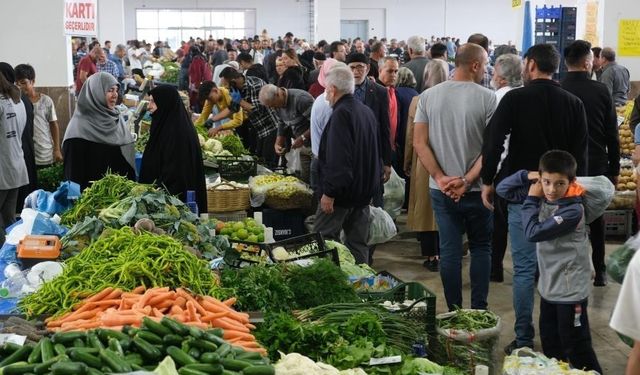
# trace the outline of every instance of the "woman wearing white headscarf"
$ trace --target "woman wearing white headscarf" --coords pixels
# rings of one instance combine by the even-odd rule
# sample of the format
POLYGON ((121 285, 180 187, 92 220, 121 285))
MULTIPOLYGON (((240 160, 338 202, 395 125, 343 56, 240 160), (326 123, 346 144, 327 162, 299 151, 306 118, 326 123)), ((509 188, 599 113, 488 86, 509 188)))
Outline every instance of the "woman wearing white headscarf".
POLYGON ((63 143, 64 165, 65 178, 79 184, 83 190, 90 182, 102 178, 107 170, 135 180, 135 156, 134 139, 119 111, 115 108, 118 96, 119 85, 116 79, 110 74, 102 72, 91 75, 81 89, 76 109, 66 131, 63 143))

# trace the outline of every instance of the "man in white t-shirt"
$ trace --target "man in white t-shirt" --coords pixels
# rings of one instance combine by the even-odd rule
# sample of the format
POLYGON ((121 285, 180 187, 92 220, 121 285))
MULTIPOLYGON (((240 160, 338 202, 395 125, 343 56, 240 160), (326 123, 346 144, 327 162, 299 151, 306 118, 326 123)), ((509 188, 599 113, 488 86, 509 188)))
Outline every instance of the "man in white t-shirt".
POLYGON ((486 309, 489 286, 489 273, 491 261, 492 214, 481 202, 479 173, 482 163, 483 134, 496 106, 496 98, 493 92, 479 85, 483 78, 488 58, 486 51, 476 44, 468 43, 458 49, 456 57, 456 70, 453 79, 434 86, 424 91, 420 96, 416 112, 413 145, 420 161, 431 176, 429 186, 433 209, 439 229, 440 241, 440 272, 449 311, 463 306, 462 285, 462 234, 466 232, 469 238, 471 261, 470 271, 471 279, 471 309, 486 309))
POLYGON ((633 349, 629 356, 627 365, 626 374, 631 375, 640 374, 640 326, 639 322, 640 316, 640 296, 638 292, 640 289, 640 252, 636 252, 629 264, 624 279, 610 323, 611 328, 624 335, 634 340, 634 344, 633 349))
POLYGON ((18 85, 23 93, 27 95, 33 104, 34 112, 34 131, 33 136, 36 166, 41 167, 51 166, 54 162, 62 162, 63 158, 61 151, 59 128, 54 104, 52 99, 48 96, 44 94, 36 92, 35 87, 35 72, 32 66, 27 64, 20 64, 15 67, 16 79, 18 85))

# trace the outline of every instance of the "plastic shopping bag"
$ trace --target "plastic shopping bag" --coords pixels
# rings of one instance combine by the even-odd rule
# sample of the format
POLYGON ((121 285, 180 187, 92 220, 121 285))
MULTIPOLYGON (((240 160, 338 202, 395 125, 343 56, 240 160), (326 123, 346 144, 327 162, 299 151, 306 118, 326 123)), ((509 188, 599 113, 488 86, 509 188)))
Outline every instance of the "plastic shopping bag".
POLYGON ((400 215, 402 207, 404 203, 406 182, 396 172, 394 168, 392 168, 390 178, 384 185, 384 193, 383 198, 384 204, 383 206, 385 211, 394 219, 400 215))
POLYGON ((370 206, 369 233, 367 244, 368 246, 384 243, 392 239, 397 233, 397 229, 393 220, 389 214, 384 209, 370 206))
POLYGON ((584 202, 585 212, 585 220, 587 224, 589 224, 604 214, 605 211, 613 199, 615 191, 615 187, 611 181, 605 176, 595 176, 593 177, 578 177, 577 181, 581 186, 585 188, 584 202))
POLYGON ((606 265, 608 275, 615 281, 620 284, 622 284, 629 263, 635 254, 635 253, 640 246, 640 235, 638 234, 628 240, 621 246, 612 252, 607 259, 606 265))
POLYGON ((302 172, 302 162, 300 153, 302 148, 291 149, 291 150, 285 154, 285 156, 287 163, 287 173, 294 175, 302 172))

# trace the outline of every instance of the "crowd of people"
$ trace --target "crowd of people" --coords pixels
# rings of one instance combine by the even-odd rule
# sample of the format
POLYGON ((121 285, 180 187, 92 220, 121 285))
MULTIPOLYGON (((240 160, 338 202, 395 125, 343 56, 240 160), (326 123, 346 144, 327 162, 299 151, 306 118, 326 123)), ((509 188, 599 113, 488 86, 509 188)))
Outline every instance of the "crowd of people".
MULTIPOLYGON (((462 281, 463 235, 467 236, 470 258, 471 308, 486 309, 490 281, 503 282, 503 260, 509 235, 513 262, 513 306, 515 313, 515 339, 504 351, 534 346, 533 306, 536 281, 542 298, 539 327, 543 353, 569 362, 576 367, 602 371, 591 345, 587 307, 591 286, 606 286, 603 217, 586 224, 578 176, 606 176, 615 184, 621 168, 615 107, 627 103, 630 73, 616 61, 615 51, 578 40, 560 51, 548 44, 534 45, 520 57, 511 44, 493 49, 485 34, 472 34, 463 45, 459 39, 413 36, 404 41, 380 39, 309 43, 289 33, 275 41, 264 31, 262 35, 240 40, 190 39, 174 52, 166 44, 131 41, 126 45, 73 42, 77 107, 64 135, 59 133, 53 101, 35 90, 35 71, 28 65, 0 65, 0 123, 8 136, 0 138, 0 187, 1 227, 11 223, 19 204, 18 189, 33 182, 29 163, 41 168, 64 160, 65 177, 85 187, 108 170, 135 179, 134 140, 116 107, 126 78, 143 75, 144 63, 162 57, 180 63, 179 87, 159 86, 149 93, 152 126, 139 177, 141 181, 162 185, 185 200, 187 190, 195 191, 201 212, 207 210, 202 159, 195 127, 207 127, 210 137, 222 130, 236 130, 247 147, 268 166, 276 166, 280 157, 297 151, 301 164, 300 177, 311 184, 317 205, 313 230, 338 241, 343 230, 346 244, 358 262, 372 264, 375 247, 367 245, 370 206, 383 207, 384 187, 393 170, 407 182, 406 201, 409 229, 417 233, 427 270, 440 273, 448 309, 463 306, 462 281), (560 80, 556 79, 562 52, 569 72, 560 80), (190 108, 185 108, 177 90, 184 90, 190 95, 190 108)), ((640 334, 621 324, 614 327, 637 340, 634 352, 640 358, 640 334)), ((631 308, 640 313, 637 302, 631 308)))

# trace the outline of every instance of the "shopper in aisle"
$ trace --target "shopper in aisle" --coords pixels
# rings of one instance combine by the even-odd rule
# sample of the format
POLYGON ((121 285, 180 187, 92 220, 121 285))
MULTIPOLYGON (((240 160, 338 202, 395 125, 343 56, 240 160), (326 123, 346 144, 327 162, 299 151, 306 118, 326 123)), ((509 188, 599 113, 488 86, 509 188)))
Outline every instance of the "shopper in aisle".
POLYGON ((314 193, 316 204, 319 199, 318 193, 319 189, 319 174, 318 158, 320 141, 324 130, 331 116, 333 110, 326 98, 326 76, 331 69, 336 66, 347 66, 343 63, 333 58, 327 58, 321 67, 318 78, 318 84, 323 88, 323 93, 315 99, 311 109, 310 120, 311 139, 312 159, 310 167, 310 185, 314 193))
POLYGON ((310 126, 311 110, 314 100, 312 96, 306 91, 295 89, 288 89, 269 84, 261 88, 259 95, 260 101, 266 107, 275 109, 281 121, 280 122, 277 131, 277 137, 274 146, 276 155, 284 156, 286 152, 287 138, 292 139, 291 144, 291 152, 298 152, 301 166, 300 177, 306 183, 310 183, 310 167, 312 155, 311 146, 311 133, 310 126))
POLYGON ((594 80, 600 81, 600 79, 602 72, 602 65, 601 60, 602 62, 601 54, 602 48, 600 47, 593 47, 592 50, 594 57, 593 62, 593 66, 590 78, 594 80))
POLYGON ((5 229, 15 221, 16 210, 19 192, 19 188, 29 183, 29 178, 23 152, 22 143, 22 135, 26 126, 27 116, 25 108, 20 97, 20 90, 13 83, 6 79, 4 74, 0 74, 0 128, 4 134, 0 139, 0 247, 5 241, 5 229))
POLYGON ((423 91, 447 80, 450 70, 447 61, 447 47, 441 43, 437 43, 430 48, 431 60, 425 65, 422 81, 423 86, 420 91, 423 91))
MULTIPOLYGON (((489 39, 484 35, 480 33, 470 35, 466 43, 471 43, 476 44, 480 46, 489 54, 489 39)), ((480 84, 484 87, 489 89, 493 89, 490 83, 492 79, 493 75, 493 68, 491 65, 487 64, 483 79, 480 84)), ((455 69, 450 71, 449 78, 450 79, 454 76, 455 69)))
POLYGON ((331 43, 329 47, 329 51, 330 57, 335 59, 341 62, 346 62, 347 58, 347 52, 346 45, 341 41, 335 41, 331 43))
MULTIPOLYGON (((508 228, 508 202, 503 198, 495 194, 493 203, 494 205, 494 228, 492 238, 492 263, 490 280, 494 282, 504 282, 503 261, 507 246, 508 228)), ((512 54, 504 54, 496 59, 493 78, 490 84, 494 88, 497 101, 499 104, 504 95, 511 90, 522 86, 522 62, 519 56, 512 54)), ((501 162, 503 162, 508 152, 509 136, 508 134, 504 145, 505 149, 501 156, 501 162)), ((505 176, 500 174, 502 163, 498 168, 498 182, 505 176)))
MULTIPOLYGON (((398 81, 399 62, 396 58, 388 56, 380 60, 380 65, 379 76, 381 84, 386 88, 388 100, 389 134, 391 149, 392 166, 402 174, 401 161, 404 155, 400 156, 399 153, 403 153, 404 145, 399 148, 400 140, 397 135, 406 129, 399 123, 399 113, 400 109, 396 91, 396 85, 398 81)), ((401 136, 401 140, 404 141, 404 136, 401 136)), ((406 113, 407 108, 404 109, 406 113)))
POLYGON ((324 88, 318 82, 318 78, 320 71, 321 67, 327 59, 324 53, 320 52, 315 52, 313 62, 315 69, 309 73, 309 87, 308 91, 315 99, 319 96, 324 92, 324 88))
POLYGON ((161 85, 150 91, 149 111, 151 112, 152 120, 149 139, 143 155, 139 181, 143 183, 153 183, 158 186, 165 187, 170 194, 177 196, 186 203, 187 191, 194 191, 196 195, 196 202, 200 213, 207 212, 207 202, 202 153, 196 132, 176 88, 168 85, 161 85))
POLYGON ((78 183, 82 189, 88 187, 91 182, 102 178, 107 171, 125 176, 131 180, 135 180, 135 141, 119 111, 115 108, 118 96, 118 84, 116 79, 108 73, 101 72, 93 75, 88 79, 80 93, 75 111, 66 130, 63 143, 64 169, 65 179, 78 183))
POLYGON ((205 59, 199 47, 195 46, 190 47, 191 62, 189 69, 189 93, 191 108, 196 112, 200 112, 201 110, 198 96, 199 88, 203 81, 211 81, 213 73, 212 74, 211 68, 205 59))
POLYGON ((259 78, 265 81, 267 80, 267 76, 266 71, 264 67, 261 63, 255 63, 253 59, 250 54, 246 53, 240 53, 237 60, 238 63, 245 76, 251 76, 259 78))
POLYGON ((601 64, 602 74, 598 80, 603 83, 604 83, 613 98, 615 106, 622 106, 626 104, 628 94, 630 87, 630 74, 628 69, 616 62, 616 53, 612 48, 606 47, 601 52, 601 64))
MULTIPOLYGON (((530 48, 525 55, 523 74, 524 87, 509 91, 502 99, 485 132, 483 151, 483 162, 481 175, 483 184, 482 198, 486 207, 493 209, 492 199, 495 192, 493 188, 506 137, 510 133, 509 150, 501 170, 504 177, 522 169, 535 170, 542 154, 551 149, 560 149, 570 152, 577 160, 577 176, 587 175, 587 155, 588 143, 586 115, 583 104, 577 97, 561 88, 560 84, 552 80, 553 74, 557 71, 560 57, 554 46, 547 44, 539 44, 530 48)), ((509 353, 516 348, 527 346, 532 348, 535 333, 533 325, 533 313, 535 278, 537 267, 535 245, 525 239, 520 203, 508 203, 508 221, 514 272, 513 279, 513 304, 515 312, 515 329, 516 339, 505 348, 505 352, 509 353)))
POLYGON ((269 80, 264 82, 275 84, 277 83, 278 76, 276 72, 276 59, 281 57, 284 46, 284 42, 281 40, 277 40, 273 45, 273 51, 263 60, 264 64, 269 80))
POLYGON ((62 162, 63 158, 62 156, 60 142, 60 135, 55 107, 52 99, 45 94, 36 92, 35 87, 35 71, 31 65, 25 64, 16 65, 15 71, 17 83, 21 90, 29 99, 33 105, 34 109, 34 132, 33 141, 36 166, 41 168, 50 166, 55 162, 62 162))
POLYGON ((407 217, 407 228, 416 232, 418 241, 420 243, 421 255, 428 258, 422 263, 430 272, 439 272, 439 242, 438 231, 431 200, 430 194, 425 194, 429 189, 429 175, 427 171, 420 162, 413 146, 414 128, 415 118, 419 97, 417 96, 412 99, 408 112, 407 119, 407 127, 404 163, 404 172, 409 178, 410 185, 409 190, 408 208, 407 217))
POLYGON ((320 233, 326 238, 339 241, 341 229, 345 232, 347 246, 354 256, 357 263, 368 263, 370 259, 368 247, 366 243, 369 230, 369 206, 380 177, 380 166, 378 152, 378 132, 377 121, 373 112, 353 96, 354 88, 354 77, 349 68, 339 66, 331 69, 326 76, 326 97, 333 109, 333 113, 322 135, 319 150, 319 183, 320 205, 316 213, 314 231, 320 233))
MULTIPOLYGON (((564 56, 568 71, 561 84, 564 89, 577 96, 583 102, 587 116, 588 132, 588 176, 594 176, 605 175, 616 185, 620 168, 620 156, 617 117, 613 101, 606 86, 599 82, 591 80, 589 76, 592 69, 593 54, 590 43, 582 40, 577 40, 565 48, 564 56)), ((606 286, 605 245, 605 226, 603 216, 601 216, 589 224, 593 266, 596 272, 594 286, 606 286)))
POLYGON ((433 208, 440 233, 440 272, 449 311, 463 306, 462 285, 462 234, 466 232, 469 240, 471 291, 471 309, 486 309, 489 281, 492 221, 491 212, 483 206, 480 194, 479 174, 481 165, 482 134, 496 107, 495 94, 477 84, 482 80, 488 61, 488 54, 480 47, 470 42, 460 48, 456 56, 456 73, 453 78, 421 93, 416 114, 413 144, 420 161, 430 174, 429 185, 433 208))
POLYGON ((415 89, 416 81, 410 69, 404 67, 398 68, 398 76, 395 89, 395 93, 398 109, 398 125, 396 133, 396 151, 395 153, 396 159, 394 167, 401 178, 406 179, 405 192, 405 199, 403 208, 407 208, 409 199, 409 175, 405 175, 404 171, 405 159, 405 153, 407 130, 407 120, 412 99, 419 94, 415 89))
POLYGON ((292 89, 306 90, 307 86, 305 82, 306 69, 301 64, 297 54, 294 49, 288 49, 283 51, 281 58, 285 69, 280 75, 277 86, 292 89))
POLYGON ((119 71, 116 63, 109 59, 107 57, 104 53, 101 53, 98 58, 98 60, 96 64, 96 68, 97 72, 106 72, 112 75, 117 79, 119 75, 119 71))
POLYGON ((422 79, 424 74, 425 68, 429 60, 426 56, 425 43, 424 37, 416 36, 412 36, 408 38, 407 43, 409 53, 411 60, 403 65, 411 70, 416 80, 416 89, 419 93, 422 92, 423 83, 422 79))
POLYGON ((355 85, 354 97, 369 107, 374 113, 378 119, 379 125, 378 141, 379 145, 378 155, 382 158, 384 175, 374 199, 374 204, 377 208, 382 206, 383 187, 383 183, 389 179, 391 168, 391 150, 388 97, 386 88, 374 82, 367 78, 369 70, 369 59, 363 54, 356 53, 348 56, 347 63, 353 73, 355 85))
POLYGON ((216 42, 216 51, 211 55, 209 63, 211 64, 214 69, 219 65, 223 64, 224 62, 225 61, 229 59, 226 51, 225 44, 224 40, 220 39, 219 38, 216 42))
POLYGON ((75 84, 76 96, 78 96, 83 86, 83 85, 90 76, 97 72, 97 67, 96 65, 100 56, 105 52, 98 46, 96 46, 85 56, 79 61, 77 68, 77 74, 75 84))
MULTIPOLYGON (((128 57, 132 76, 137 75, 144 78, 143 66, 142 61, 146 53, 146 52, 141 43, 137 40, 133 40, 131 46, 127 52, 128 57)), ((189 51, 187 50, 185 53, 189 51)))
POLYGON ((369 62, 370 68, 367 75, 373 77, 377 82, 379 77, 379 61, 386 56, 386 49, 385 44, 379 41, 371 44, 371 51, 369 55, 369 62))
POLYGON ((576 162, 574 157, 566 151, 552 150, 545 153, 540 160, 538 171, 521 170, 503 180, 497 187, 498 194, 511 202, 522 202, 522 219, 525 230, 525 238, 535 244, 540 270, 538 289, 541 297, 539 322, 541 343, 544 354, 548 357, 568 362, 575 368, 602 372, 592 345, 587 308, 589 296, 591 292, 591 262, 588 250, 588 238, 584 214, 585 210, 583 198, 585 191, 576 181, 576 162))
MULTIPOLYGON (((29 194, 37 189, 37 182, 36 163, 34 147, 34 108, 31 102, 25 93, 21 93, 21 100, 25 110, 26 116, 26 123, 21 138, 24 162, 26 166, 29 180, 27 184, 20 187, 18 194, 16 210, 21 213, 24 204, 24 200, 29 194)), ((14 69, 7 62, 0 62, 0 72, 5 78, 9 82, 13 85, 15 85, 16 78, 14 69)))
POLYGON ((109 56, 109 59, 115 63, 118 70, 117 80, 121 83, 123 79, 127 76, 124 66, 125 64, 123 59, 126 55, 126 48, 123 44, 118 44, 113 54, 109 56))
POLYGON ((242 98, 240 105, 243 110, 247 115, 248 119, 253 131, 256 135, 256 147, 255 152, 258 157, 262 158, 268 167, 274 167, 276 164, 276 159, 274 147, 277 126, 281 121, 273 109, 263 106, 259 100, 259 94, 260 90, 266 83, 258 78, 254 77, 246 77, 233 68, 227 67, 219 74, 226 86, 232 91, 239 90, 242 98))
POLYGON ((235 129, 242 125, 245 119, 244 112, 239 105, 237 94, 235 103, 228 89, 224 87, 218 87, 213 81, 205 81, 200 85, 199 92, 199 102, 204 103, 202 112, 199 117, 195 120, 194 125, 197 127, 204 127, 207 121, 213 122, 213 127, 209 128, 208 133, 209 137, 214 137, 220 130, 230 130, 235 129), (216 114, 210 116, 215 109, 216 114))
POLYGON ((638 290, 640 290, 640 252, 637 251, 629 263, 627 269, 610 322, 610 327, 619 333, 628 337, 634 341, 633 349, 629 355, 625 375, 631 375, 640 374, 640 331, 638 328, 637 319, 640 314, 640 298, 638 298, 638 290))

